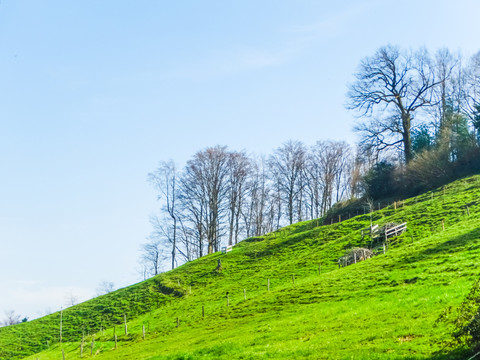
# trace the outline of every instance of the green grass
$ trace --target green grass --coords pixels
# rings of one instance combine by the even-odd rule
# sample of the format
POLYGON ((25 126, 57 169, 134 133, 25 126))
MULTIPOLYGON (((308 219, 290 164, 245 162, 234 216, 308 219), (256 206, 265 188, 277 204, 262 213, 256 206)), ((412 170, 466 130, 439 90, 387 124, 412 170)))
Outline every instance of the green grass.
POLYGON ((337 260, 349 247, 370 245, 369 237, 362 238, 360 231, 370 225, 370 214, 364 214, 337 224, 321 226, 316 220, 296 224, 259 238, 248 239, 240 243, 228 254, 212 254, 146 281, 64 310, 64 342, 59 344, 59 313, 26 323, 0 329, 0 359, 61 359, 62 347, 68 359, 80 359, 80 341, 85 333, 84 358, 90 358, 91 342, 94 336, 93 357, 100 359, 331 359, 465 359, 469 350, 447 348, 451 330, 446 324, 433 325, 444 308, 459 305, 480 273, 477 266, 480 253, 480 176, 475 176, 454 182, 447 187, 407 200, 396 209, 390 206, 372 214, 373 223, 381 225, 390 222, 408 222, 408 231, 392 241, 387 252, 366 261, 338 269, 337 260), (128 335, 124 335, 122 322, 124 312, 128 320, 128 335), (215 272, 218 258, 222 261, 223 271, 215 272), (118 340, 118 348, 114 349, 114 325, 118 340), (146 339, 142 340, 142 324, 146 327, 146 339), (268 278, 271 291, 266 291, 268 278), (441 230, 443 218, 446 231, 441 230), (202 305, 206 315, 202 319, 202 305), (177 329, 177 316, 181 323, 177 329))

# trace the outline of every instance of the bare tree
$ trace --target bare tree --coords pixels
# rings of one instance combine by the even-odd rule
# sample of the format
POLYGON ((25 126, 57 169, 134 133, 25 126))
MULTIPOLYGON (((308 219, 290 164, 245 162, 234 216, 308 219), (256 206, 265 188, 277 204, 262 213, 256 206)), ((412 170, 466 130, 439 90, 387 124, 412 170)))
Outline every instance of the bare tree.
POLYGON ((315 150, 315 148, 311 148, 307 156, 306 163, 307 185, 306 187, 309 204, 310 218, 319 218, 322 214, 322 194, 323 188, 321 166, 318 158, 319 154, 315 150))
POLYGON ((188 161, 185 170, 185 188, 188 189, 186 196, 188 204, 195 207, 195 212, 194 216, 201 216, 200 220, 202 229, 197 229, 205 233, 207 244, 208 254, 212 253, 219 250, 220 239, 223 234, 222 228, 226 214, 227 198, 229 187, 228 179, 229 171, 229 154, 226 147, 216 146, 197 152, 194 156, 192 160, 188 161))
POLYGON ((163 254, 162 242, 158 238, 150 236, 149 238, 149 242, 141 245, 141 261, 149 275, 158 275, 161 269, 161 264, 165 257, 163 254))
POLYGON ((306 149, 302 142, 296 141, 289 141, 281 147, 277 148, 268 160, 269 167, 273 182, 278 194, 280 200, 286 204, 287 210, 287 217, 290 224, 294 222, 294 214, 296 206, 302 206, 297 202, 301 198, 300 194, 304 186, 302 173, 305 169, 306 149))
POLYGON ((340 190, 342 186, 343 175, 345 171, 346 156, 349 151, 349 147, 347 143, 333 141, 319 141, 310 149, 308 170, 309 178, 309 187, 315 211, 315 216, 318 217, 326 213, 332 205, 335 199, 339 200, 342 196, 340 190))
MULTIPOLYGON (((433 88, 433 95, 435 99, 434 103, 437 105, 433 107, 434 112, 436 132, 440 132, 445 125, 446 117, 448 111, 447 107, 449 102, 453 102, 456 96, 457 104, 461 98, 455 95, 455 88, 454 73, 456 68, 460 68, 460 60, 459 56, 455 56, 446 48, 442 48, 436 52, 434 60, 434 68, 439 85, 433 88)), ((457 108, 460 108, 459 103, 457 108)))
POLYGON ((98 286, 96 289, 97 296, 99 296, 107 294, 114 291, 115 290, 115 286, 113 282, 107 281, 102 281, 98 286))
POLYGON ((247 180, 250 170, 250 161, 246 154, 242 152, 231 152, 229 155, 230 157, 228 165, 229 169, 229 190, 228 194, 229 202, 229 237, 228 244, 232 245, 234 241, 237 245, 240 228, 240 218, 242 206, 246 196, 247 188, 247 180))
POLYGON ((480 137, 480 50, 471 58, 469 63, 465 72, 465 100, 463 109, 465 113, 471 121, 477 133, 477 137, 480 137))
POLYGON ((162 200, 163 202, 162 210, 167 213, 171 220, 171 224, 165 223, 166 224, 162 227, 162 232, 171 244, 171 266, 173 270, 175 268, 176 252, 178 247, 177 242, 177 223, 178 217, 176 204, 178 195, 177 190, 177 177, 176 168, 174 162, 171 160, 167 162, 161 162, 160 165, 155 172, 149 174, 148 178, 151 184, 152 183, 159 193, 158 200, 162 200), (165 231, 164 227, 169 227, 165 231))
POLYGON ((273 198, 271 195, 271 188, 269 182, 266 165, 264 157, 261 157, 251 162, 252 165, 250 174, 246 188, 248 189, 248 200, 243 203, 243 208, 242 213, 246 230, 246 237, 259 236, 273 230, 274 218, 274 209, 273 198))
POLYGON ((17 324, 21 322, 21 315, 17 314, 16 314, 14 310, 9 310, 4 312, 5 316, 4 320, 1 322, 1 326, 8 326, 17 324))
POLYGON ((378 49, 374 56, 365 58, 361 62, 359 71, 355 74, 356 80, 351 86, 347 95, 349 101, 348 108, 358 110, 362 116, 368 116, 371 121, 360 123, 355 129, 362 134, 363 142, 380 151, 391 148, 396 148, 402 151, 407 164, 413 159, 411 136, 412 123, 415 115, 423 108, 433 105, 432 89, 440 83, 435 77, 435 71, 427 51, 423 48, 415 53, 407 52, 401 52, 397 47, 386 46, 378 49))
POLYGON ((181 216, 182 234, 187 241, 191 242, 191 238, 192 236, 195 240, 192 245, 197 248, 194 251, 198 257, 202 257, 204 253, 204 245, 206 240, 205 217, 208 205, 205 190, 196 180, 196 175, 194 171, 187 167, 184 174, 180 180, 179 197, 181 208, 182 218, 181 216))
POLYGON ((360 197, 363 193, 362 184, 362 180, 367 171, 373 166, 373 162, 371 165, 368 160, 368 154, 366 154, 357 148, 353 157, 349 171, 349 180, 350 184, 349 189, 350 192, 349 197, 352 198, 360 197))
POLYGON ((69 291, 65 296, 65 305, 68 306, 73 306, 79 303, 79 297, 72 292, 74 291, 69 291))
POLYGON ((179 218, 180 227, 179 225, 179 240, 183 245, 183 251, 180 252, 185 260, 187 262, 195 259, 200 256, 198 251, 199 247, 198 243, 195 239, 197 238, 194 228, 187 226, 188 223, 185 216, 181 215, 179 218))

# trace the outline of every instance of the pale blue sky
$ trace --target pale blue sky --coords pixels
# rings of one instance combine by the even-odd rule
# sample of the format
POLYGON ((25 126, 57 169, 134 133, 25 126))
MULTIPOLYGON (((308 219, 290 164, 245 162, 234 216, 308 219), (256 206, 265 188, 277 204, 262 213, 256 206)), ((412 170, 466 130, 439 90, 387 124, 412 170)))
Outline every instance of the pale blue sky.
POLYGON ((383 1, 170 1, 102 1, 2 0, 0 4, 0 224, 0 319, 4 310, 12 309, 34 318, 49 309, 53 311, 64 305, 66 295, 71 293, 83 299, 93 296, 97 285, 104 280, 113 281, 118 286, 124 286, 140 280, 135 270, 139 246, 150 232, 149 215, 156 210, 155 194, 146 181, 147 172, 153 171, 160 160, 175 159, 180 166, 199 149, 218 144, 258 154, 267 154, 290 138, 308 143, 330 138, 354 142, 353 115, 344 109, 346 88, 361 59, 387 43, 414 48, 425 45, 431 52, 444 46, 469 56, 480 50, 480 2, 476 0, 387 2, 383 1))

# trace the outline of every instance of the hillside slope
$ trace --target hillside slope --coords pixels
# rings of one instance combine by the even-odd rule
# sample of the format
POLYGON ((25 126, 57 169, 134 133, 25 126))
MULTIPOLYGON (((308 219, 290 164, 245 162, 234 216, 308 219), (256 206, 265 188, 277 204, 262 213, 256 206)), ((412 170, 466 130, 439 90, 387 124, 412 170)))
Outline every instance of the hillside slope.
MULTIPOLYGON (((317 220, 295 224, 263 237, 247 239, 236 246, 231 253, 209 255, 154 278, 63 311, 63 343, 59 344, 59 313, 27 323, 0 329, 0 359, 17 359, 33 353, 28 359, 61 359, 63 349, 66 359, 78 359, 83 348, 83 358, 114 359, 252 359, 261 358, 314 359, 429 359, 441 350, 449 339, 449 329, 444 325, 434 326, 435 320, 445 307, 459 305, 478 275, 477 260, 480 254, 480 176, 475 176, 454 182, 446 187, 380 210, 331 225, 322 226, 317 220), (370 237, 362 237, 361 230, 369 227, 371 220, 376 224, 408 222, 408 230, 390 243, 385 255, 380 247, 378 256, 340 269, 337 260, 350 247, 370 245, 370 237), (125 313, 129 330, 126 336, 122 323, 125 313), (214 271, 220 258, 224 270, 214 271), (114 332, 119 340, 115 350, 114 332), (146 332, 143 340, 142 326, 146 332)), ((438 358, 464 358, 465 353, 443 353, 438 358)))

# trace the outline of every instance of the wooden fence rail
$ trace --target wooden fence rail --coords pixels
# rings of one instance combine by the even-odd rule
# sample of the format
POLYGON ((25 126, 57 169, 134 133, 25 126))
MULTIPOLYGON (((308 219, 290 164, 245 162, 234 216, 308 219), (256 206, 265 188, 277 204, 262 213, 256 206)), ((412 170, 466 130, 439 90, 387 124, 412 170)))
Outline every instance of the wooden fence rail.
POLYGON ((407 223, 405 222, 401 224, 391 228, 385 230, 385 239, 389 239, 388 238, 393 236, 397 236, 406 231, 407 227, 407 223))

